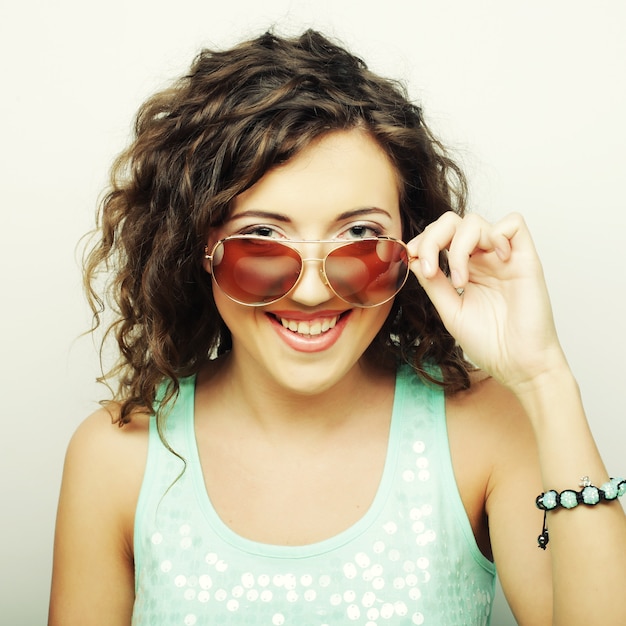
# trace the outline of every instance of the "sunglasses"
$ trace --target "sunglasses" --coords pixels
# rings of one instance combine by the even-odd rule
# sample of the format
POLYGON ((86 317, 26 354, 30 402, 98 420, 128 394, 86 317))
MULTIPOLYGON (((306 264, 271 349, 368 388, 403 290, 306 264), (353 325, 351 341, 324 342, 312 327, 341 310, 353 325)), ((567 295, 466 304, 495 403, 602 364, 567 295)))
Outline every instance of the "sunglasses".
POLYGON ((216 243, 209 254, 206 247, 205 258, 210 261, 210 270, 214 281, 227 296, 237 303, 249 306, 261 306, 273 303, 288 295, 296 286, 302 273, 305 262, 319 262, 321 278, 334 294, 349 304, 361 307, 374 307, 391 300, 400 290, 406 281, 409 271, 409 254, 404 242, 392 238, 382 237, 346 241, 330 240, 279 240, 256 236, 235 235, 224 238, 216 243), (295 244, 321 246, 325 249, 331 248, 323 258, 304 257, 295 244))

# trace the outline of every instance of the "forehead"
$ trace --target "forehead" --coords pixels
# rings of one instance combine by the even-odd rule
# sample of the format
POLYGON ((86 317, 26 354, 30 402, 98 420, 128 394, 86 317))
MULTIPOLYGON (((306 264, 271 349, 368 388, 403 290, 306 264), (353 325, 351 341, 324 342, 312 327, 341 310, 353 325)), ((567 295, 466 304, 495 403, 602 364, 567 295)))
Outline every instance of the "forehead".
POLYGON ((271 210, 286 214, 295 219, 306 215, 324 218, 350 210, 367 206, 378 207, 390 212, 399 219, 399 177, 390 159, 374 139, 363 130, 354 129, 347 131, 338 131, 327 134, 309 145, 286 163, 270 170, 253 186, 235 198, 232 207, 232 217, 245 210, 271 210))

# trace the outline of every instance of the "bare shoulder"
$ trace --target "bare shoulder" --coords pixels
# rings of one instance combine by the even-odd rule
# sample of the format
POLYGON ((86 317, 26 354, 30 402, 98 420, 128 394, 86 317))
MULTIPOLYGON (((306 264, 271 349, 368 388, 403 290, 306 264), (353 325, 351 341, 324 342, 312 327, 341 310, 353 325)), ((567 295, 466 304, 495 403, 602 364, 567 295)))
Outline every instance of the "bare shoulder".
MULTIPOLYGON (((476 371, 470 389, 446 397, 446 408, 449 442, 455 476, 459 491, 478 544, 484 555, 491 559, 496 557, 492 524, 493 505, 497 498, 491 497, 507 486, 515 483, 521 474, 528 472, 533 473, 537 466, 534 435, 526 415, 515 396, 491 377, 476 371)), ((537 479, 533 474, 532 483, 537 479)))
POLYGON ((57 516, 49 623, 53 626, 86 625, 85 616, 90 615, 89 625, 129 624, 134 595, 133 544, 134 516, 147 458, 149 418, 145 415, 135 415, 130 423, 120 427, 115 423, 118 409, 114 404, 95 412, 81 423, 73 435, 67 450, 57 516))
MULTIPOLYGON (((448 419, 453 429, 456 427, 473 432, 476 439, 475 444, 481 447, 492 446, 496 443, 514 446, 533 444, 534 438, 528 417, 514 394, 495 380, 482 372, 477 372, 473 374, 472 385, 469 390, 456 393, 448 397, 446 401, 448 419)), ((494 455, 499 451, 493 450, 494 455)))
POLYGON ((102 473, 102 480, 109 478, 114 481, 121 474, 132 480, 134 470, 142 473, 147 454, 149 415, 136 413, 129 423, 121 425, 117 422, 119 407, 112 403, 90 415, 78 426, 69 443, 66 458, 66 470, 71 470, 72 465, 76 463, 84 466, 81 471, 87 471, 91 474, 102 473))
POLYGON ((542 488, 539 460, 535 435, 528 417, 514 394, 490 377, 479 377, 468 391, 456 394, 447 399, 449 435, 455 473, 461 494, 481 548, 494 558, 505 594, 518 623, 538 625, 550 622, 546 616, 551 615, 551 580, 549 555, 537 549, 536 539, 542 527, 542 514, 534 505, 535 498, 542 488))
POLYGON ((119 405, 115 403, 109 403, 86 418, 77 428, 68 447, 68 455, 80 455, 84 453, 94 454, 96 458, 105 461, 112 449, 122 453, 136 447, 143 447, 147 449, 147 441, 149 426, 149 416, 145 413, 134 413, 130 422, 123 424, 119 424, 119 405))
POLYGON ((485 488, 486 505, 489 506, 489 496, 498 487, 515 481, 524 475, 539 486, 537 446, 534 432, 527 414, 514 394, 491 377, 481 375, 467 391, 458 393, 447 399, 448 423, 453 457, 456 449, 457 463, 472 467, 474 473, 480 472, 485 488))
POLYGON ((119 513, 119 522, 127 541, 132 545, 132 530, 134 523, 134 514, 146 464, 148 445, 149 415, 142 413, 134 414, 131 421, 122 425, 117 422, 119 406, 111 403, 92 414, 81 423, 75 432, 69 444, 66 456, 64 475, 64 483, 82 485, 96 496, 106 492, 109 506, 109 514, 119 513))

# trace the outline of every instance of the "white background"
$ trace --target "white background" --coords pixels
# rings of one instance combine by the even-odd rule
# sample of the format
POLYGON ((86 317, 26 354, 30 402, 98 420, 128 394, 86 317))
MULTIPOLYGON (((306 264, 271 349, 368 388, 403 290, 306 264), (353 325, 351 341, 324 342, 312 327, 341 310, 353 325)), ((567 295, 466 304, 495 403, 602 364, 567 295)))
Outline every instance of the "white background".
MULTIPOLYGON (((54 519, 65 447, 74 429, 106 392, 93 384, 99 365, 92 340, 80 337, 90 320, 81 292, 77 242, 92 225, 94 212, 111 160, 127 141, 134 112, 148 95, 184 71, 202 46, 226 46, 275 25, 278 32, 290 34, 312 25, 339 39, 380 73, 405 81, 435 131, 454 149, 470 176, 473 209, 494 220, 512 210, 525 214, 543 259, 561 338, 581 385, 592 426, 611 473, 626 473, 626 421, 624 417, 624 263, 626 140, 626 4, 618 0, 527 0, 523 2, 446 0, 366 2, 362 0, 233 0, 223 3, 206 1, 118 0, 96 3, 74 0, 0 1, 0 207, 0 265, 2 273, 1 373, 0 502, 0 621, 8 626, 45 624, 50 577, 54 519)), ((494 626, 514 624, 499 595, 494 626)))

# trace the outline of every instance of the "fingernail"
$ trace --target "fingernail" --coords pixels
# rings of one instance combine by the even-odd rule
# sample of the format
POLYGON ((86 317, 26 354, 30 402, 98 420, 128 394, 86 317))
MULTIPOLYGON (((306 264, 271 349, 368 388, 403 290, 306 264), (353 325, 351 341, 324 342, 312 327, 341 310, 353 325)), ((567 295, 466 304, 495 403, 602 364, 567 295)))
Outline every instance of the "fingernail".
POLYGON ((421 269, 422 267, 422 273, 426 276, 430 276, 430 275, 432 271, 432 267, 429 261, 425 259, 420 259, 421 269))
POLYGON ((458 289, 462 287, 463 286, 462 282, 461 277, 457 270, 452 270, 451 273, 451 280, 454 287, 458 289))

